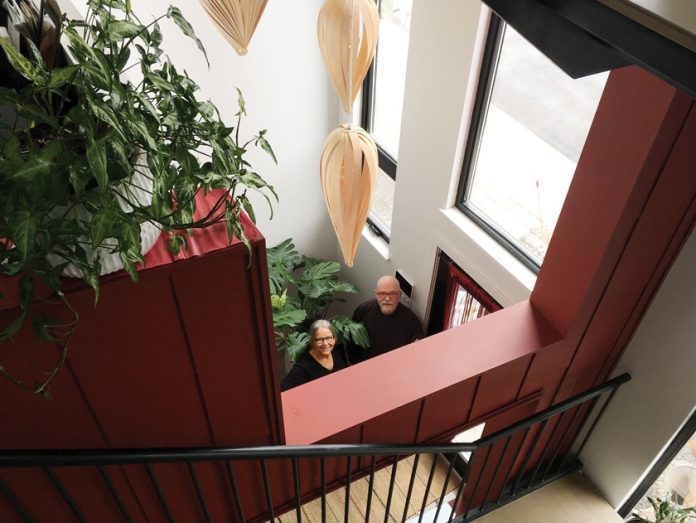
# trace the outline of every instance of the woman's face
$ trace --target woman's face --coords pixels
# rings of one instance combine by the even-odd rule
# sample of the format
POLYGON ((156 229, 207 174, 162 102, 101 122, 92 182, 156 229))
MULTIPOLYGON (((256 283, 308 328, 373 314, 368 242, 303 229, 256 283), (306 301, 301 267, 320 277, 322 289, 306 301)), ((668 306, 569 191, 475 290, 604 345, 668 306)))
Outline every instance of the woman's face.
POLYGON ((313 350, 319 355, 326 356, 330 354, 334 347, 335 343, 335 339, 331 330, 327 328, 319 328, 315 331, 312 343, 313 350))

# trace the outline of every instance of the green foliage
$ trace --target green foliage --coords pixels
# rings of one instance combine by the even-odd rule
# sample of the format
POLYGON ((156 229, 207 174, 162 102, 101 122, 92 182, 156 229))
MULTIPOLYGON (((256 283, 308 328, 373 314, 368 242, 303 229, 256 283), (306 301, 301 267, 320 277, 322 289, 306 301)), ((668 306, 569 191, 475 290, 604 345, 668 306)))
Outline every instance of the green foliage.
POLYGON ((650 520, 645 518, 636 513, 632 515, 638 521, 645 523, 685 523, 690 515, 690 511, 688 511, 679 507, 668 500, 657 498, 647 497, 652 506, 655 514, 655 520, 650 520))
POLYGON ((362 323, 357 323, 345 316, 327 317, 329 307, 332 303, 345 301, 337 293, 357 293, 358 289, 354 284, 337 279, 341 267, 338 262, 311 258, 298 253, 290 238, 267 250, 270 288, 276 343, 279 348, 285 348, 294 362, 309 345, 310 340, 307 331, 310 325, 318 319, 328 319, 336 330, 339 342, 343 343, 350 342, 362 347, 368 347, 370 342, 366 329, 362 323))
MULTIPOLYGON (((160 22, 169 18, 187 36, 194 40, 205 56, 203 46, 178 8, 170 7, 165 15, 143 24, 131 10, 128 0, 90 0, 86 20, 61 19, 60 31, 67 46, 67 58, 51 69, 30 39, 26 41, 29 52, 24 56, 5 40, 0 38, 0 47, 14 71, 0 71, 0 78, 13 80, 10 87, 0 87, 0 105, 14 108, 13 125, 4 125, 0 133, 0 274, 42 281, 56 293, 61 289, 60 272, 72 263, 99 296, 100 254, 89 249, 101 246, 118 254, 133 281, 137 278, 136 264, 144 262, 140 250, 140 224, 150 221, 168 235, 173 253, 186 246, 186 234, 218 222, 226 222, 228 233, 249 245, 238 218, 243 209, 254 221, 255 216, 247 191, 261 192, 271 206, 275 193, 246 160, 247 147, 258 146, 276 160, 263 130, 245 142, 240 140, 240 124, 246 108, 240 91, 229 93, 239 108, 234 126, 225 125, 213 103, 197 99, 198 85, 184 72, 176 68, 161 48, 160 22), (127 185, 137 160, 147 164, 152 182, 151 202, 143 203, 127 185), (199 219, 194 217, 197 194, 217 189, 224 191, 211 212, 199 219), (81 206, 91 213, 92 219, 75 218, 68 210, 81 206)), ((28 314, 24 306, 34 299, 34 288, 24 283, 21 316, 0 327, 0 340, 15 334, 28 314)), ((46 340, 49 322, 36 320, 36 335, 46 340)))

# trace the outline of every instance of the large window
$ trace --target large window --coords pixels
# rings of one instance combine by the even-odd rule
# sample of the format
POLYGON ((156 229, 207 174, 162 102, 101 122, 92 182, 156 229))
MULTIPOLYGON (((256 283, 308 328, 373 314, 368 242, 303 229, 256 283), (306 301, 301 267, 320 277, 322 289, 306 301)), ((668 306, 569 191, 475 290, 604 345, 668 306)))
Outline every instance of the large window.
POLYGON ((606 81, 607 73, 573 80, 516 32, 493 15, 486 46, 457 199, 457 207, 465 213, 509 249, 533 270, 538 270, 543 260, 606 81))
POLYGON ((402 110, 411 14, 412 0, 377 0, 380 16, 380 34, 376 57, 364 83, 362 105, 361 124, 374 138, 378 146, 380 170, 368 222, 373 231, 389 241, 391 226, 402 110))

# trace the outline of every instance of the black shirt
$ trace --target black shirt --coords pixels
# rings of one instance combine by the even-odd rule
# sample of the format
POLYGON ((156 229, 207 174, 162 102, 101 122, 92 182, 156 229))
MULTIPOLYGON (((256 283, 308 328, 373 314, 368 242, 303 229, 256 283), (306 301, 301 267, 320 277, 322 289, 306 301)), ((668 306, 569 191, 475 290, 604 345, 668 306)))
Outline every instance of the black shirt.
POLYGON ((303 353, 290 371, 281 383, 281 391, 284 391, 321 377, 326 376, 345 368, 348 366, 347 360, 344 354, 343 346, 337 344, 332 352, 334 366, 332 371, 323 366, 310 354, 308 350, 303 353))
POLYGON ((376 299, 372 299, 365 302, 357 307, 353 315, 353 321, 365 323, 372 345, 366 349, 352 345, 350 352, 350 359, 353 364, 374 357, 415 341, 424 337, 422 327, 416 315, 407 307, 400 303, 394 313, 388 316, 382 313, 376 299))

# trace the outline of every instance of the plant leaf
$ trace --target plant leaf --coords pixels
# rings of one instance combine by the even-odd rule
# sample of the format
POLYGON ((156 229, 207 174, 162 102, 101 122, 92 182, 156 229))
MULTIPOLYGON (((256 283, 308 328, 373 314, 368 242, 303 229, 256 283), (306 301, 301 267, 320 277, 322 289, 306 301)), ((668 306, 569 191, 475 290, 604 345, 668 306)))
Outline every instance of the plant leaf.
POLYGON ((65 67, 59 68, 55 68, 50 71, 48 81, 48 87, 52 89, 56 89, 61 87, 73 77, 80 68, 80 65, 70 65, 65 67))
POLYGON ((35 83, 40 77, 40 69, 34 64, 26 58, 7 40, 0 38, 0 46, 4 50, 9 62, 16 71, 25 78, 35 83))
POLYGON ((90 140, 86 153, 86 155, 89 165, 93 172, 93 176, 97 181, 98 185, 102 190, 106 190, 108 183, 106 152, 105 143, 101 140, 90 140))
POLYGON ((168 17, 173 19, 174 21, 185 35, 191 38, 195 41, 198 48, 200 49, 204 56, 209 69, 210 65, 204 46, 195 33, 191 25, 183 16, 180 10, 176 7, 170 6, 167 13, 168 17))

